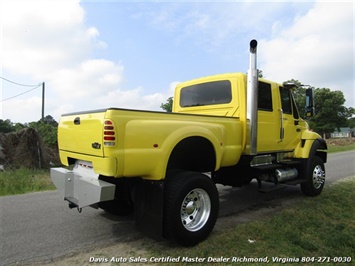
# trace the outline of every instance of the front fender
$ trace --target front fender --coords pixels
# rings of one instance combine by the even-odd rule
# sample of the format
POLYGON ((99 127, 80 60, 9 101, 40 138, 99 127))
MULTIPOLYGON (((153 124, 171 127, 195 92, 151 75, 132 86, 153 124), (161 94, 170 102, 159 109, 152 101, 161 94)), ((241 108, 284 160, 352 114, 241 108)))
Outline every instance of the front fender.
POLYGON ((325 140, 321 138, 317 138, 313 143, 310 152, 309 157, 317 156, 321 158, 325 164, 327 161, 327 151, 326 153, 327 148, 327 144, 325 140))
POLYGON ((326 163, 327 159, 327 154, 326 149, 327 151, 327 145, 325 140, 321 138, 318 134, 314 135, 311 136, 319 136, 319 138, 317 138, 301 139, 301 141, 296 148, 294 152, 295 158, 299 158, 306 159, 310 158, 314 156, 318 156, 322 158, 323 162, 326 163))

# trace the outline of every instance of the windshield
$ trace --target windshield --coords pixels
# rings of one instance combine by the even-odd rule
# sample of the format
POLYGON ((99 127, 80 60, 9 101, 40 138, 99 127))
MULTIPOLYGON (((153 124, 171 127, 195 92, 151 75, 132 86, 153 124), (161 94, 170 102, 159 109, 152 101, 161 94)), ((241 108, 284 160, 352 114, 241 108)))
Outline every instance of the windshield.
POLYGON ((230 80, 224 80, 220 81, 216 81, 203 83, 189 86, 182 88, 180 98, 180 106, 183 107, 199 106, 221 104, 230 103, 232 99, 231 84, 230 80))

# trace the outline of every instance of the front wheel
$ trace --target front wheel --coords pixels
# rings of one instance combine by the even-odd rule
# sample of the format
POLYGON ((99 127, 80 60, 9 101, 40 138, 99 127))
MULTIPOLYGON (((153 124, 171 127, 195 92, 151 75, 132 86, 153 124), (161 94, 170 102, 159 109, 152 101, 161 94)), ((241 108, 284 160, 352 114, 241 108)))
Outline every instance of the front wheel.
POLYGON ((204 174, 192 172, 180 172, 167 178, 166 182, 165 193, 164 216, 164 236, 183 246, 190 246, 195 245, 208 237, 214 226, 217 219, 219 208, 219 200, 217 188, 212 180, 204 174))
POLYGON ((324 186, 326 174, 325 173, 325 169, 323 161, 320 157, 316 156, 315 156, 310 160, 312 160, 308 165, 306 171, 306 177, 305 175, 306 182, 301 184, 301 189, 303 193, 304 194, 308 196, 315 196, 319 195, 322 191, 324 186))

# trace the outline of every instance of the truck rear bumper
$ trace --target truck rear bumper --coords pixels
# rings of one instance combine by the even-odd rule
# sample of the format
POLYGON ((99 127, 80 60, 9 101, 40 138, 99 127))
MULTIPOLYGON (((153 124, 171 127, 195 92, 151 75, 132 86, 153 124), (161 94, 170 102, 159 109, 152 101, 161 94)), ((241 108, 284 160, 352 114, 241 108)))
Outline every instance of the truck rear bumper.
POLYGON ((51 178, 54 184, 65 200, 69 201, 71 204, 71 206, 77 206, 78 208, 82 208, 87 206, 91 206, 97 203, 104 201, 113 200, 115 193, 115 185, 98 179, 94 177, 86 176, 81 176, 76 174, 72 171, 68 170, 64 168, 51 168, 51 173, 50 171, 51 178))

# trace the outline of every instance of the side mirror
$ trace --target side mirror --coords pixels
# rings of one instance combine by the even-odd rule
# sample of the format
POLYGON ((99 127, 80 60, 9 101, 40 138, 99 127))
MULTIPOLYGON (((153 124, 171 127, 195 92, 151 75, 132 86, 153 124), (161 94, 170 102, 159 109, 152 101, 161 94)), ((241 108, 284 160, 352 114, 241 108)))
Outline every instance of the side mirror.
POLYGON ((287 82, 284 82, 283 85, 284 88, 293 90, 297 88, 298 86, 297 84, 291 81, 287 82))
POLYGON ((314 98, 314 88, 310 88, 306 89, 306 115, 307 117, 311 117, 315 115, 314 98))

